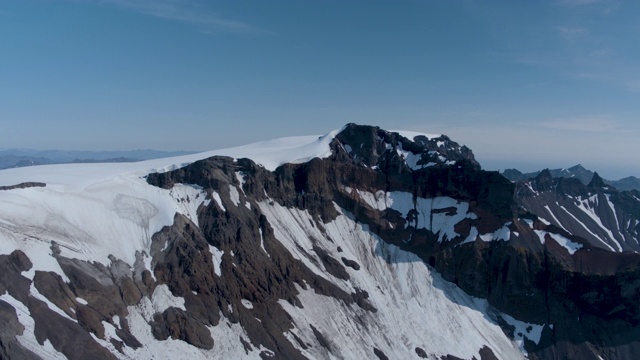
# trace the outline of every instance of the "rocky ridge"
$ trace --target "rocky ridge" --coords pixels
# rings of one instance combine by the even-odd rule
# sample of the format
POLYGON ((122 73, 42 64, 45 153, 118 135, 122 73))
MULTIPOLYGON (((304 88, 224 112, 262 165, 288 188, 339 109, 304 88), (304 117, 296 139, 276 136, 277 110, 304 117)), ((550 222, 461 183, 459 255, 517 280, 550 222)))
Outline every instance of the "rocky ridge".
MULTIPOLYGON (((588 185, 594 175, 594 172, 585 168, 580 164, 568 168, 556 169, 547 169, 553 178, 573 178, 577 179, 585 185, 588 185)), ((629 191, 636 190, 640 191, 640 179, 634 176, 630 176, 617 180, 612 180, 602 179, 606 184, 614 187, 621 191, 625 190, 629 191)), ((527 173, 523 173, 516 169, 505 169, 501 174, 510 180, 515 182, 528 180, 536 177, 544 170, 527 173)))

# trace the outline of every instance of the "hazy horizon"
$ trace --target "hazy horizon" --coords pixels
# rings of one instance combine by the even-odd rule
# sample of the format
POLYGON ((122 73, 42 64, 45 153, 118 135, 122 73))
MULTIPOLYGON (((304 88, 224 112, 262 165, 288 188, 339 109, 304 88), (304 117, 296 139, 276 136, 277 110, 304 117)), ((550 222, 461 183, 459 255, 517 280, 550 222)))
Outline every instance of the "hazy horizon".
MULTIPOLYGON (((566 164, 556 161, 551 161, 547 163, 541 162, 518 162, 500 159, 488 159, 480 156, 471 148, 477 161, 478 161, 484 170, 497 171, 503 172, 506 169, 516 169, 524 173, 528 173, 542 170, 546 168, 551 169, 556 169, 569 168, 577 165, 581 165, 587 169, 597 173, 608 180, 617 180, 631 176, 639 177, 639 171, 626 173, 625 169, 606 167, 593 167, 587 162, 581 162, 570 164, 566 164)), ((51 152, 57 151, 64 152, 80 152, 101 154, 108 153, 121 153, 145 151, 171 153, 194 153, 219 150, 224 148, 219 147, 206 150, 188 150, 184 149, 174 150, 165 150, 136 148, 128 150, 89 150, 67 149, 36 149, 14 148, 0 148, 0 152, 16 150, 24 151, 51 152)), ((231 147, 247 145, 251 143, 242 143, 231 147)), ((320 134, 299 134, 302 135, 316 135, 321 136, 320 134)), ((272 140, 266 138, 262 140, 272 140)), ((181 156, 179 154, 171 156, 181 156)), ((457 141, 453 137, 452 140, 457 141)))

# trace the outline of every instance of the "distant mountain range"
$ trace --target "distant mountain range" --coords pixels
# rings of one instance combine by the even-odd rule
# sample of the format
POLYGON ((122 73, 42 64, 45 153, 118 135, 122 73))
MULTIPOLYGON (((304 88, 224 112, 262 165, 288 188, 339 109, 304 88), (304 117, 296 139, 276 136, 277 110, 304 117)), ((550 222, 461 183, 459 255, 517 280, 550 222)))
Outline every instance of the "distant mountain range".
MULTIPOLYGON (((552 178, 576 178, 585 185, 588 185, 594 177, 594 172, 583 167, 583 166, 579 164, 569 168, 557 169, 549 170, 552 178)), ((640 178, 631 176, 616 180, 611 180, 603 179, 605 183, 621 191, 628 190, 640 190, 640 178)), ((508 179, 515 182, 531 179, 536 177, 544 170, 528 173, 523 173, 516 169, 506 169, 501 174, 508 179)))
POLYGON ((79 151, 18 149, 4 149, 0 151, 0 169, 24 167, 28 166, 69 163, 124 162, 131 162, 184 155, 195 153, 192 151, 165 151, 149 150, 111 151, 79 151))

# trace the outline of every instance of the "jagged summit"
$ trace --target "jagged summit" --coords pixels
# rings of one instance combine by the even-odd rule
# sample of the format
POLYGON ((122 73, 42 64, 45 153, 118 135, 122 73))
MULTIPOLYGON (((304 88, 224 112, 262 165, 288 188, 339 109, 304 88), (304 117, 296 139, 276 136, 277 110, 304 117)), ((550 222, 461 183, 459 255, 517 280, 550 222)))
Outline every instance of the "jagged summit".
POLYGON ((550 190, 554 186, 553 182, 553 178, 549 169, 548 168, 543 170, 533 179, 534 185, 535 183, 536 190, 541 191, 550 190))
MULTIPOLYGON (((593 177, 594 172, 585 168, 580 164, 567 168, 549 170, 554 178, 573 178, 578 180, 585 185, 588 185, 593 177)), ((631 176, 618 180, 611 180, 603 179, 604 183, 620 190, 640 190, 640 179, 633 176, 631 176)), ((523 173, 516 169, 505 169, 501 174, 508 179, 515 182, 518 181, 522 181, 534 178, 541 172, 539 171, 528 173, 523 173)))
POLYGON ((409 170, 419 170, 434 166, 453 165, 456 161, 465 160, 479 167, 473 155, 472 151, 465 146, 461 146, 444 135, 433 135, 405 132, 398 132, 388 131, 372 126, 352 124, 348 124, 336 135, 336 139, 353 160, 360 164, 383 170, 400 166, 398 162, 403 162, 409 170))
POLYGON ((605 182, 599 175, 596 171, 591 180, 588 184, 587 186, 590 188, 601 189, 609 189, 609 187, 605 182))

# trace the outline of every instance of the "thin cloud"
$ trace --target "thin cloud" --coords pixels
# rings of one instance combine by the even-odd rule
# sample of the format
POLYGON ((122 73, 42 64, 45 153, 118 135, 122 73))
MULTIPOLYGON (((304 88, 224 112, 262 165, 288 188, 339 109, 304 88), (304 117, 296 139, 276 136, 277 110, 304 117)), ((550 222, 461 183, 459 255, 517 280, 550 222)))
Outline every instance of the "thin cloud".
POLYGON ((585 7, 589 6, 597 9, 604 15, 608 15, 616 11, 620 7, 620 2, 616 0, 559 0, 554 4, 561 6, 569 8, 574 8, 585 7))
POLYGON ((177 21, 191 25, 206 33, 226 32, 243 34, 264 35, 274 34, 272 32, 259 28, 245 22, 224 18, 218 15, 205 11, 194 2, 185 0, 97 0, 98 3, 106 5, 113 6, 155 17, 172 21, 177 21))
POLYGON ((574 131, 589 132, 611 132, 617 130, 619 124, 615 121, 607 118, 597 117, 586 117, 588 118, 570 119, 561 119, 546 121, 540 123, 541 126, 549 129, 574 131))
POLYGON ((569 42, 573 42, 587 35, 590 32, 586 29, 581 27, 574 27, 560 26, 556 28, 562 37, 569 42))
POLYGON ((579 79, 598 81, 605 81, 609 82, 613 80, 611 76, 607 74, 602 73, 590 72, 583 72, 581 73, 574 73, 570 75, 572 78, 579 79))
POLYGON ((605 2, 607 0, 562 0, 557 2, 558 4, 566 6, 579 6, 588 5, 592 4, 605 2))
POLYGON ((631 81, 627 81, 625 84, 626 88, 630 91, 635 92, 640 92, 640 80, 633 80, 631 81))

